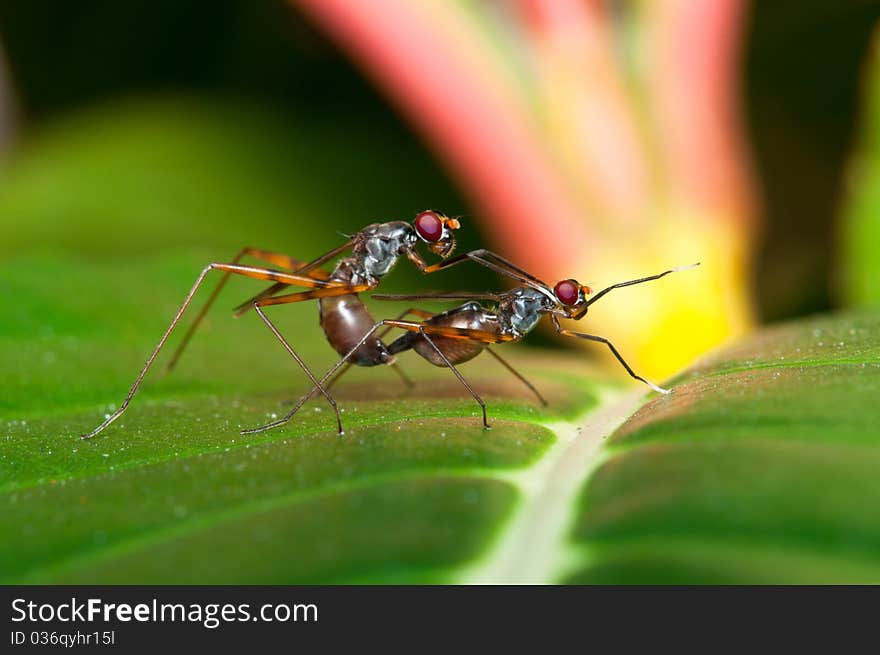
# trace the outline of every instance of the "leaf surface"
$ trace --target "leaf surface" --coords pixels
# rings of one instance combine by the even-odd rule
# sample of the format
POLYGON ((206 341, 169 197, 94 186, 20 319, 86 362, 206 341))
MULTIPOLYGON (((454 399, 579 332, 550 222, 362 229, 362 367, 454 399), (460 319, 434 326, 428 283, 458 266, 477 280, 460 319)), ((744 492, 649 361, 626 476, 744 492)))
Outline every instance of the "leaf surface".
POLYGON ((573 533, 582 561, 564 578, 568 581, 630 583, 863 583, 880 581, 880 431, 880 350, 877 339, 880 319, 874 312, 829 318, 823 317, 772 328, 709 358, 681 376, 674 395, 650 401, 614 434, 603 454, 603 460, 582 491, 573 533))
MULTIPOLYGON (((327 403, 315 399, 285 428, 243 438, 238 432, 280 416, 308 385, 304 375, 254 314, 232 319, 227 310, 260 289, 250 280, 233 279, 172 375, 163 378, 160 360, 124 417, 87 443, 77 438, 115 408, 203 266, 248 243, 310 258, 337 243, 335 229, 351 230, 386 213, 375 209, 399 187, 412 163, 401 152, 380 164, 347 158, 353 140, 363 149, 367 134, 303 134, 254 112, 250 118, 166 104, 84 117, 45 132, 0 171, 0 224, 4 229, 0 278, 0 579, 3 583, 592 582, 880 582, 880 405, 880 318, 875 312, 824 317, 768 328, 705 358, 673 380, 675 394, 661 397, 623 389, 623 372, 598 373, 583 354, 510 345, 502 351, 552 402, 542 409, 524 386, 486 356, 462 366, 462 372, 486 400, 495 428, 482 431, 477 406, 452 376, 407 353, 399 361, 418 384, 409 392, 387 367, 354 370, 337 387, 347 433, 337 437, 327 403), (351 182, 338 195, 338 178, 351 182)), ((337 358, 322 338, 312 304, 269 308, 273 318, 316 373, 326 370, 337 358)), ((497 288, 499 283, 476 268, 453 270, 448 277, 426 280, 401 266, 382 289, 497 288)), ((430 189, 404 184, 399 197, 411 209, 429 204, 430 189)), ((377 316, 394 315, 403 308, 371 302, 377 316)))

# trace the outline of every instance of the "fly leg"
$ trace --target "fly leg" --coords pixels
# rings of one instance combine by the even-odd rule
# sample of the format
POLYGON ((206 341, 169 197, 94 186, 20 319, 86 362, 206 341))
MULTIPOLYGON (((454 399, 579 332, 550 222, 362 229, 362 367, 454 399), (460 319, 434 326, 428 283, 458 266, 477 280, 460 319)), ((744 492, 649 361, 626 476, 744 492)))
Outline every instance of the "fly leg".
MULTIPOLYGON (((250 247, 245 247, 232 259, 231 264, 238 264, 243 257, 248 256, 288 269, 298 274, 317 280, 327 280, 329 274, 318 267, 350 246, 350 241, 309 262, 303 261, 281 254, 250 247)), ((166 372, 171 373, 198 326, 213 304, 228 280, 232 272, 226 271, 209 297, 194 319, 166 366, 166 372)), ((278 281, 270 290, 277 290, 289 285, 278 281)))
POLYGON ((82 435, 83 439, 91 438, 99 433, 121 416, 129 404, 147 373, 172 332, 178 323, 205 279, 208 273, 215 270, 257 279, 269 280, 286 284, 313 287, 330 287, 332 283, 314 279, 301 275, 268 269, 243 266, 235 264, 213 263, 205 267, 202 271, 158 343, 150 355, 121 405, 95 429, 86 434, 82 435))
MULTIPOLYGON (((375 324, 346 355, 330 368, 320 380, 320 385, 324 385, 342 367, 346 365, 358 349, 377 331, 384 327, 397 328, 419 333, 423 336, 430 335, 435 335, 459 339, 473 339, 487 344, 504 342, 513 340, 512 336, 484 330, 439 326, 426 325, 422 323, 397 319, 385 319, 375 324)), ((317 385, 299 399, 293 408, 283 417, 267 424, 254 428, 242 431, 241 434, 250 434, 265 431, 286 424, 307 401, 323 387, 317 385)), ((449 362, 449 366, 464 385, 478 401, 483 410, 483 422, 485 427, 489 427, 486 416, 485 405, 472 389, 453 365, 449 362)), ((448 358, 441 352, 441 357, 448 362, 448 358)), ((437 348, 433 341, 429 341, 433 347, 437 348)))

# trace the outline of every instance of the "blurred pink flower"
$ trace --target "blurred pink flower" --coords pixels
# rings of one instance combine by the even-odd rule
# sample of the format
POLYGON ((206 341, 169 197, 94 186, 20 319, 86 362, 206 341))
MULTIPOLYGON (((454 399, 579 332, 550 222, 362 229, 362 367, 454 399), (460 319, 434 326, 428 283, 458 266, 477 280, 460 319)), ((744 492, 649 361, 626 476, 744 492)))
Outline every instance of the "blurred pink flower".
POLYGON ((744 0, 667 0, 628 4, 581 0, 370 0, 292 0, 344 47, 426 137, 472 199, 481 219, 491 225, 492 248, 549 281, 573 276, 596 287, 701 260, 702 269, 609 296, 591 312, 589 331, 608 335, 649 374, 670 373, 710 347, 745 330, 751 323, 747 268, 755 205, 739 113, 739 51, 745 14, 744 0))

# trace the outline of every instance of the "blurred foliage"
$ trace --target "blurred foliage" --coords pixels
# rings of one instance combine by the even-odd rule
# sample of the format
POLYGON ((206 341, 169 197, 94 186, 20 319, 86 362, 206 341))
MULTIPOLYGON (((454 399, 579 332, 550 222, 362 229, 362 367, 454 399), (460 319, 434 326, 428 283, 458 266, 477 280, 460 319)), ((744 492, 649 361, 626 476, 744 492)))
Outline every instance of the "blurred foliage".
MULTIPOLYGON (((77 250, 91 256, 183 245, 223 246, 218 256, 225 260, 244 244, 272 248, 307 257, 339 243, 339 234, 381 220, 408 219, 427 206, 464 216, 458 236, 462 249, 481 246, 480 229, 443 172, 356 72, 283 3, 251 3, 223 0, 208 11, 200 3, 134 1, 123 6, 96 0, 74 7, 49 0, 0 3, 0 29, 27 126, 19 147, 0 167, 0 224, 4 230, 0 251, 25 247, 77 250), (64 61, 64 76, 46 62, 64 61)), ((494 276, 472 270, 451 272, 445 279, 452 287, 471 280, 490 288, 498 285, 494 276)), ((388 279, 388 289, 404 283, 409 272, 401 269, 388 279)))
MULTIPOLYGON (((74 4, 52 0, 7 0, 0 4, 0 31, 24 113, 26 134, 61 113, 121 96, 171 92, 250 100, 271 108, 282 121, 297 115, 300 125, 350 126, 353 136, 367 131, 377 142, 406 154, 400 166, 386 160, 388 181, 410 170, 407 185, 417 180, 433 191, 431 201, 453 211, 467 211, 444 175, 358 71, 299 14, 283 2, 247 2, 243 0, 219 0, 207 8, 203 3, 168 0, 134 0, 123 5, 106 0, 88 0, 74 4)), ((771 320, 820 310, 830 306, 831 241, 844 161, 851 140, 858 95, 859 66, 880 11, 877 0, 847 0, 835 2, 752 2, 745 52, 745 98, 752 145, 761 180, 766 221, 754 279, 761 315, 771 320)), ((413 203, 389 207, 396 194, 376 194, 382 205, 363 208, 366 214, 405 213, 421 207, 426 199, 416 196, 413 203)), ((367 163, 376 152, 357 152, 356 157, 367 163)))
POLYGON ((875 0, 846 0, 839 2, 779 0, 772 2, 753 1, 745 58, 745 89, 752 148, 762 190, 763 226, 754 277, 761 316, 770 321, 824 310, 838 303, 833 293, 837 267, 843 254, 834 255, 835 235, 847 155, 852 146, 861 90, 861 72, 873 29, 880 17, 880 3, 875 0))
POLYGON ((385 105, 369 89, 369 85, 304 22, 282 2, 248 2, 240 0, 219 0, 207 8, 202 2, 166 0, 133 0, 123 5, 107 0, 87 0, 76 5, 54 0, 7 0, 0 5, 0 29, 28 116, 38 120, 75 108, 120 96, 154 91, 199 93, 256 98, 308 116, 364 117, 380 122, 374 127, 385 132, 402 131, 389 116, 385 105), (64 75, 49 62, 64 62, 64 75))
POLYGON ((880 198, 880 35, 875 35, 873 52, 865 68, 864 83, 864 97, 858 148, 851 159, 848 181, 848 193, 843 206, 842 221, 838 231, 841 245, 839 254, 840 276, 840 292, 848 305, 880 307, 880 198))
MULTIPOLYGON (((0 221, 5 226, 0 251, 8 255, 25 250, 64 250, 84 256, 129 257, 158 249, 191 246, 219 246, 215 257, 226 261, 245 244, 280 251, 308 260, 340 243, 342 233, 354 231, 374 221, 410 219, 427 203, 455 214, 455 198, 442 186, 431 185, 430 168, 402 144, 395 144, 368 131, 319 125, 296 125, 269 110, 248 104, 218 106, 204 100, 169 99, 159 100, 138 99, 72 115, 47 127, 28 141, 0 171, 0 221), (368 158, 347 156, 352 150, 372 153, 368 158)), ((455 286, 470 282, 490 288, 497 284, 491 274, 475 268, 444 273, 444 284, 455 286)), ((463 247, 475 247, 481 241, 473 223, 465 217, 457 234, 463 247)), ((410 286, 422 276, 404 264, 388 280, 388 289, 409 278, 410 286)))

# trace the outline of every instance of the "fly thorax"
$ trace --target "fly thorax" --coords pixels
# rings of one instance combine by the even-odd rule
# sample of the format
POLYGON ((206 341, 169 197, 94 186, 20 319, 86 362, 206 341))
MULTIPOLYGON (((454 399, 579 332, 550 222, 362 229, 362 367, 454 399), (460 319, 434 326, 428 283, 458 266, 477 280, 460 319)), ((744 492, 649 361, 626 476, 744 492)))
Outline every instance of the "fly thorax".
POLYGON ((345 283, 352 286, 357 286, 365 284, 374 285, 377 281, 369 276, 367 272, 363 267, 362 260, 354 257, 341 259, 330 275, 331 280, 345 283))
POLYGON ((399 249, 395 243, 382 239, 369 239, 365 244, 365 256, 363 262, 365 270, 368 274, 377 278, 381 278, 388 273, 397 261, 399 254, 399 249))
POLYGON ((506 293, 499 305, 499 315, 503 317, 505 330, 521 335, 529 332, 535 327, 541 318, 542 310, 546 308, 549 303, 548 299, 537 290, 527 287, 521 287, 506 293))
POLYGON ((405 249, 412 247, 416 238, 412 228, 407 222, 392 222, 372 226, 362 232, 363 238, 354 254, 360 258, 365 275, 378 279, 387 274, 393 267, 405 249))

